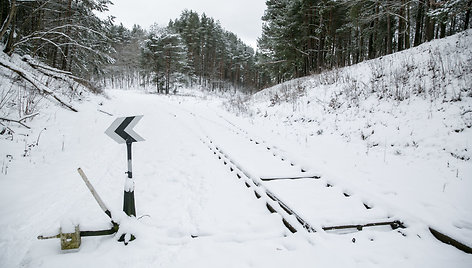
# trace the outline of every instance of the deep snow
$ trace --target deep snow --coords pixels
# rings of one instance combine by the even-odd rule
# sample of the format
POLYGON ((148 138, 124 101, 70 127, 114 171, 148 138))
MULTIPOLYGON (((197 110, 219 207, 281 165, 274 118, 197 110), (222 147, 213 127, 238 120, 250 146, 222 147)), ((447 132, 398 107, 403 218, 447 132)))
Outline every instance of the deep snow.
MULTIPOLYGON (((2 152, 16 152, 9 164, 8 174, 3 174, 0 183, 3 190, 1 227, 2 267, 53 267, 67 265, 73 267, 93 266, 138 267, 160 266, 167 267, 267 267, 305 266, 312 264, 327 266, 423 266, 440 267, 446 265, 468 267, 472 261, 472 257, 434 239, 426 230, 426 226, 407 215, 403 220, 409 220, 410 228, 405 229, 406 237, 395 231, 369 229, 358 233, 338 234, 299 232, 293 235, 284 227, 279 215, 268 212, 263 201, 257 199, 208 149, 199 139, 206 134, 212 136, 227 147, 238 145, 255 148, 239 135, 228 133, 231 126, 226 120, 237 120, 230 115, 216 108, 217 102, 192 98, 156 96, 132 92, 110 91, 111 100, 93 98, 80 105, 81 114, 66 112, 61 108, 49 107, 53 112, 30 123, 36 129, 46 127, 41 136, 39 146, 34 147, 26 158, 20 155, 24 144, 2 140, 2 152), (36 235, 54 233, 62 222, 79 223, 83 230, 109 228, 108 219, 95 203, 76 171, 77 167, 82 167, 114 215, 122 221, 122 230, 134 233, 139 238, 126 246, 116 241, 117 237, 84 238, 80 250, 61 253, 58 240, 38 241, 36 235), (135 130, 147 140, 134 145, 134 171, 138 217, 147 215, 138 220, 127 221, 121 213, 123 188, 126 166, 125 146, 117 144, 103 133, 116 116, 144 114, 135 130), (97 107, 111 113, 114 117, 98 112, 97 107)), ((382 202, 369 194, 381 186, 374 184, 357 193, 355 187, 342 188, 332 187, 337 191, 349 189, 354 198, 366 198, 391 213, 402 212, 403 207, 384 206, 389 200, 382 202)), ((307 215, 303 207, 296 207, 298 192, 292 193, 287 189, 279 195, 307 215)), ((320 191, 316 195, 318 202, 326 202, 332 193, 320 191)), ((265 154, 253 155, 253 162, 272 158, 272 154, 265 154)), ((322 174, 323 178, 338 183, 333 175, 338 170, 322 174)), ((323 219, 321 212, 312 210, 311 214, 323 219)), ((36 140, 37 136, 32 134, 27 140, 36 140)), ((309 190, 305 185, 296 184, 301 189, 309 190)), ((397 191, 401 185, 393 190, 386 188, 382 191, 397 191)), ((293 151, 286 154, 298 154, 302 151, 293 151)), ((403 204, 405 200, 394 199, 403 204)))
POLYGON ((81 102, 74 102, 80 112, 74 113, 42 100, 40 115, 26 121, 31 131, 14 123, 8 124, 15 134, 3 133, 0 140, 2 162, 0 206, 0 267, 250 267, 358 266, 363 267, 471 267, 472 256, 436 240, 427 229, 433 227, 471 246, 472 236, 472 181, 470 120, 472 104, 470 93, 471 55, 469 32, 433 42, 414 49, 326 74, 298 80, 263 91, 244 103, 233 101, 229 108, 244 112, 238 117, 222 108, 222 99, 204 93, 169 96, 146 94, 140 91, 108 91, 108 98, 84 94, 81 102), (256 198, 253 189, 245 186, 202 141, 210 139, 249 174, 257 178, 310 176, 317 175, 319 179, 259 181, 262 187, 274 193, 317 229, 316 233, 298 232, 292 235, 283 224, 280 214, 271 214, 266 207, 267 197, 256 198), (59 239, 40 241, 35 238, 41 234, 55 234, 61 225, 66 229, 78 223, 83 231, 110 228, 109 220, 96 203, 77 173, 78 166, 82 168, 120 225, 120 232, 134 233, 137 239, 126 246, 116 241, 119 235, 83 238, 81 249, 61 253, 59 239), (136 207, 138 219, 128 219, 121 211, 126 167, 126 150, 103 133, 115 118, 130 115, 145 115, 134 130, 147 140, 133 145, 133 175, 136 185, 136 207), (352 94, 347 88, 360 89, 369 85, 389 85, 395 75, 405 75, 395 69, 413 65, 417 66, 405 80, 414 82, 414 75, 421 76, 425 91, 415 92, 417 83, 397 84, 402 91, 352 94), (324 233, 320 228, 333 225, 366 223, 387 219, 400 219, 408 228, 394 231, 384 228, 367 228, 360 232, 324 233), (444 78, 433 79, 436 66, 427 72, 431 60, 429 50, 441 52, 444 78), (431 81, 440 82, 440 98, 432 100, 437 91, 427 88, 431 81), (368 66, 387 66, 380 78, 368 66))

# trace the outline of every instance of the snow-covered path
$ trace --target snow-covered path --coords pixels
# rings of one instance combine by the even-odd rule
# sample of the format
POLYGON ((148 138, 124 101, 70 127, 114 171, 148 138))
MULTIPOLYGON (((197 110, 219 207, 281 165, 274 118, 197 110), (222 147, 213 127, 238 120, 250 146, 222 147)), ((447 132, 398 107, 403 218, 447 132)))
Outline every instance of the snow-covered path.
MULTIPOLYGON (((91 103, 84 103, 79 114, 65 112, 60 109, 35 121, 37 129, 46 128, 41 134, 39 144, 30 150, 27 157, 19 156, 24 144, 2 143, 2 153, 18 152, 9 165, 8 173, 0 175, 0 186, 3 192, 0 198, 0 267, 183 267, 305 267, 314 265, 327 266, 391 267, 395 266, 468 267, 472 262, 472 257, 436 240, 418 223, 402 231, 406 237, 396 231, 368 230, 356 233, 338 234, 298 232, 292 235, 285 227, 279 214, 268 212, 263 199, 257 199, 252 189, 247 188, 209 149, 202 139, 211 138, 249 173, 261 178, 312 176, 318 174, 296 163, 280 160, 286 156, 277 153, 276 146, 270 151, 265 148, 266 144, 251 142, 242 130, 232 123, 229 115, 196 98, 171 97, 142 94, 130 91, 112 91, 110 100, 92 99, 91 103), (133 145, 133 175, 136 185, 135 197, 138 220, 123 220, 121 227, 134 233, 138 238, 126 247, 112 236, 83 238, 81 249, 73 252, 61 253, 58 240, 36 241, 36 235, 56 232, 61 221, 79 223, 83 231, 108 228, 108 219, 95 203, 76 171, 79 166, 83 169, 102 198, 116 217, 122 218, 122 196, 126 165, 125 146, 117 144, 103 133, 116 116, 145 115, 135 130, 147 140, 133 145), (97 107, 115 115, 112 117, 97 111, 97 107)), ((391 215, 387 208, 374 208, 368 216, 361 199, 355 196, 345 197, 343 188, 325 187, 326 181, 322 179, 304 179, 294 182, 283 180, 265 181, 264 185, 317 227, 327 224, 348 224, 354 215, 362 219, 383 219, 391 215), (338 213, 324 216, 331 208, 339 209, 338 213), (330 202, 329 197, 342 203, 330 202)), ((32 144, 38 137, 36 133, 28 138, 32 144)))
POLYGON ((145 115, 136 129, 147 141, 135 144, 133 148, 136 206, 138 216, 147 215, 130 225, 138 239, 126 247, 112 237, 84 238, 80 251, 68 254, 60 253, 58 240, 36 241, 36 235, 56 232, 61 222, 71 219, 85 230, 103 229, 108 227, 108 220, 95 203, 76 171, 80 165, 115 216, 121 213, 126 154, 124 146, 117 144, 102 133, 114 118, 96 111, 96 103, 85 104, 80 114, 67 113, 60 110, 47 120, 47 129, 42 133, 38 147, 34 148, 27 158, 16 158, 10 165, 8 175, 2 176, 1 187, 8 190, 2 196, 2 217, 0 221, 2 253, 0 259, 3 267, 49 267, 62 266, 66 261, 69 267, 99 266, 116 267, 137 267, 160 266, 164 267, 215 266, 243 267, 252 259, 265 262, 267 258, 258 256, 271 255, 275 252, 283 249, 284 236, 287 232, 278 216, 270 214, 263 205, 258 205, 252 194, 230 176, 224 166, 220 165, 200 140, 199 129, 193 124, 181 120, 182 111, 169 105, 165 97, 123 92, 112 93, 114 99, 100 108, 116 115, 145 115))

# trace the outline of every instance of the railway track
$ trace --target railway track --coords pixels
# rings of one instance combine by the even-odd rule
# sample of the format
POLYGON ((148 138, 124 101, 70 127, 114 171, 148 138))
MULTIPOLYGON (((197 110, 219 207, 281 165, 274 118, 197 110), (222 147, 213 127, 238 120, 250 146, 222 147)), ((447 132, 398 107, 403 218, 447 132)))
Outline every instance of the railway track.
MULTIPOLYGON (((254 191, 256 198, 261 198, 261 192, 263 192, 267 198, 276 203, 276 205, 266 202, 267 209, 273 213, 279 213, 282 217, 284 225, 292 232, 296 232, 302 228, 309 232, 316 232, 322 230, 326 232, 336 232, 340 233, 349 232, 361 231, 367 228, 387 227, 405 236, 407 235, 401 231, 409 226, 399 218, 387 214, 384 220, 376 220, 368 221, 362 220, 357 223, 322 225, 315 228, 311 222, 307 220, 300 214, 296 212, 297 206, 293 209, 283 201, 284 195, 278 196, 270 190, 270 183, 280 181, 291 181, 283 187, 289 187, 290 184, 296 184, 298 180, 303 181, 311 181, 312 184, 322 181, 321 175, 317 174, 310 174, 304 167, 289 158, 275 146, 271 145, 265 141, 252 136, 246 131, 220 115, 218 116, 227 123, 231 132, 243 137, 246 141, 254 146, 263 146, 268 153, 282 162, 289 162, 291 167, 300 167, 300 174, 292 176, 278 176, 258 177, 253 174, 244 174, 246 179, 252 181, 252 184, 245 182, 246 186, 254 191), (293 223, 293 219, 286 219, 287 215, 296 219, 299 225, 293 223)), ((471 248, 457 239, 443 233, 432 227, 428 226, 428 229, 435 238, 444 243, 452 246, 466 253, 472 254, 472 248, 471 248)), ((207 137, 209 141, 206 142, 210 149, 222 160, 225 165, 232 162, 231 172, 235 172, 236 168, 241 171, 245 169, 237 165, 231 157, 215 144, 211 138, 207 137)), ((367 211, 373 209, 373 205, 363 201, 362 204, 367 211)), ((350 199, 352 194, 342 190, 343 197, 350 199)), ((331 188, 336 187, 327 180, 324 187, 331 188)), ((237 171, 237 178, 241 177, 237 171)))
MULTIPOLYGON (((233 173, 235 177, 243 182, 247 188, 251 189, 257 199, 262 199, 270 213, 276 213, 280 214, 284 224, 290 232, 294 233, 303 229, 308 232, 313 233, 319 231, 286 203, 268 188, 264 184, 264 182, 275 180, 285 180, 320 179, 319 175, 313 175, 293 177, 275 178, 260 178, 244 169, 222 149, 217 145, 213 141, 209 136, 206 140, 201 139, 221 162, 230 169, 228 170, 233 173)), ((371 227, 388 226, 393 230, 405 227, 401 221, 397 220, 388 220, 386 221, 381 221, 365 223, 342 225, 323 226, 320 228, 324 231, 343 230, 350 230, 350 229, 358 231, 371 227)), ((372 209, 366 205, 365 205, 366 209, 372 209)), ((351 196, 346 194, 345 197, 349 197, 351 196)))
MULTIPOLYGON (((210 135, 207 130, 203 130, 200 140, 205 144, 214 156, 218 158, 231 174, 253 193, 255 198, 265 206, 269 212, 279 214, 284 225, 290 233, 301 232, 314 233, 319 232, 339 234, 352 233, 370 229, 380 230, 404 237, 408 235, 404 230, 409 228, 408 224, 399 217, 391 214, 370 201, 363 198, 336 185, 327 178, 323 178, 321 174, 313 173, 306 167, 289 158, 282 150, 260 138, 256 138, 248 132, 220 115, 217 115, 220 120, 210 119, 186 110, 184 111, 199 122, 199 128, 206 129, 201 121, 206 121, 217 127, 226 131, 227 135, 210 135), (253 156, 246 159, 248 155, 253 156)), ((435 238, 464 252, 472 254, 472 250, 469 246, 450 236, 428 226, 429 231, 435 238)))

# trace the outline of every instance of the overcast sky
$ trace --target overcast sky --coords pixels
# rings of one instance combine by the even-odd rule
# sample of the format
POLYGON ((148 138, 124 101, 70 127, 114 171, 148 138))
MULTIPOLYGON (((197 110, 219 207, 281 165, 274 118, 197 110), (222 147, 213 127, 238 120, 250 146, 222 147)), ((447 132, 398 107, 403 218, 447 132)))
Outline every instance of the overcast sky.
POLYGON ((174 19, 178 18, 183 10, 187 9, 196 11, 200 14, 204 13, 220 22, 223 28, 234 33, 247 44, 256 48, 257 39, 261 34, 262 23, 261 18, 264 13, 266 0, 111 0, 115 4, 110 7, 110 11, 106 14, 116 16, 115 23, 121 23, 128 28, 132 28, 133 24, 138 24, 147 29, 155 22, 162 26, 166 26, 170 19, 174 19))

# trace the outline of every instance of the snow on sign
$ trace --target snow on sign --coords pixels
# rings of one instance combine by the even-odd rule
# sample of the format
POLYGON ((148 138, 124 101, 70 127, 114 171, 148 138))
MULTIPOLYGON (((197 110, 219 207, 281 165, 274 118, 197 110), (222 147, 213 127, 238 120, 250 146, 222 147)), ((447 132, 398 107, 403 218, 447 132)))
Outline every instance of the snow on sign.
POLYGON ((131 142, 135 142, 144 141, 144 139, 136 133, 133 129, 143 116, 142 114, 138 116, 120 117, 115 120, 105 132, 105 133, 119 144, 131 142))

